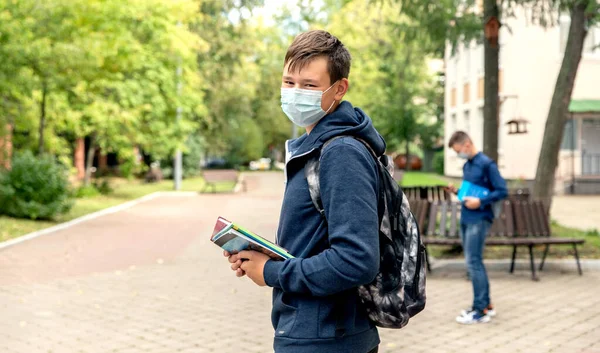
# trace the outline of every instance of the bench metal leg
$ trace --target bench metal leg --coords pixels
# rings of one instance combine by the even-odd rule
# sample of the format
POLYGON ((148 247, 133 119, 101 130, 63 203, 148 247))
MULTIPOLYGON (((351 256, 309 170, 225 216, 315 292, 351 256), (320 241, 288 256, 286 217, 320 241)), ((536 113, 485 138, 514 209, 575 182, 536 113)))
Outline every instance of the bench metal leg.
POLYGON ((530 262, 532 275, 532 280, 535 281, 539 281, 539 279, 537 276, 534 261, 533 249, 533 245, 529 245, 530 262))
POLYGON ((426 264, 428 272, 432 272, 430 261, 429 254, 427 248, 425 247, 426 264))
POLYGON ((582 275, 582 270, 581 268, 580 261, 576 244, 573 243, 572 245, 573 245, 574 252, 577 264, 579 275, 582 275))
POLYGON ((550 245, 551 244, 547 244, 544 251, 540 266, 539 265, 539 270, 542 271, 545 261, 550 245))
POLYGON ((517 251, 517 246, 515 245, 514 244, 513 249, 512 258, 510 270, 509 272, 512 274, 514 271, 515 264, 517 251))

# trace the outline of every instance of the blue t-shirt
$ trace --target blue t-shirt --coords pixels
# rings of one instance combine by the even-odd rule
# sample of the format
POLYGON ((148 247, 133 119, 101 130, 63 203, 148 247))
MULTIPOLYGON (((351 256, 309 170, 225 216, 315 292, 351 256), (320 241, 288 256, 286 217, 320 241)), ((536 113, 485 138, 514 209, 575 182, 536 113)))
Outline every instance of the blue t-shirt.
POLYGON ((500 174, 496 163, 483 153, 479 152, 465 163, 463 167, 463 178, 464 180, 483 187, 491 191, 486 197, 481 199, 481 208, 474 210, 469 209, 466 207, 462 207, 461 218, 461 223, 466 224, 470 224, 477 223, 483 220, 493 221, 494 217, 492 206, 494 202, 504 199, 508 196, 506 182, 500 174))

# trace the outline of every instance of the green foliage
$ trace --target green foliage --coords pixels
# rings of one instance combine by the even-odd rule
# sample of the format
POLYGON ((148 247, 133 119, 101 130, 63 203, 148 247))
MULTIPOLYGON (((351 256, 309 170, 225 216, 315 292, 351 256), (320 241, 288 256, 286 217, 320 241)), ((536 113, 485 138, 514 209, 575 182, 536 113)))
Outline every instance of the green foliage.
POLYGON ((36 219, 50 219, 58 215, 68 212, 73 203, 70 197, 69 183, 66 170, 49 156, 34 157, 31 152, 15 153, 11 169, 0 172, 0 213, 14 217, 36 219))
POLYGON ((92 185, 103 195, 107 195, 111 194, 115 191, 114 190, 111 185, 109 179, 97 179, 92 182, 92 185))
POLYGON ((432 124, 431 119, 436 121, 439 99, 429 99, 443 94, 435 77, 428 69, 427 61, 432 58, 432 43, 428 35, 420 32, 412 19, 400 13, 400 6, 388 3, 376 4, 366 0, 360 1, 356 0, 348 3, 332 16, 328 29, 338 36, 348 48, 353 56, 353 63, 348 100, 364 109, 372 118, 377 128, 385 136, 389 152, 405 151, 406 145, 420 140, 422 147, 429 147, 432 134, 441 134, 441 123, 432 124))
MULTIPOLYGON (((185 150, 182 161, 183 167, 183 177, 188 178, 198 176, 200 172, 200 163, 202 159, 203 153, 205 149, 204 145, 204 141, 202 137, 198 135, 192 135, 186 140, 185 150)), ((171 176, 167 176, 163 168, 163 177, 168 178, 171 176)))
POLYGON ((235 167, 238 167, 251 161, 260 158, 263 154, 263 138, 261 130, 257 123, 247 118, 241 125, 236 125, 231 131, 231 148, 226 157, 228 164, 235 167))
POLYGON ((0 0, 0 6, 3 10, 0 25, 3 42, 0 46, 0 57, 4 58, 0 70, 0 80, 10 84, 0 84, 0 116, 5 115, 16 124, 16 131, 25 131, 29 134, 23 144, 30 148, 38 145, 40 121, 45 112, 44 148, 52 154, 69 154, 75 137, 83 137, 95 132, 98 145, 106 152, 119 152, 137 145, 158 157, 170 155, 203 120, 205 113, 202 90, 203 76, 198 72, 197 53, 206 50, 207 43, 189 30, 189 26, 202 21, 195 0, 166 1, 162 0, 131 1, 126 4, 118 0, 50 0, 41 2, 33 0, 10 1, 0 0), (175 124, 177 107, 181 108, 181 120, 175 124))
POLYGON ((100 193, 97 188, 93 185, 86 185, 79 187, 76 192, 75 195, 76 198, 86 198, 95 197, 99 195, 100 195, 100 193))
POLYGON ((435 153, 433 161, 433 166, 435 173, 440 175, 444 175, 444 153, 445 152, 441 151, 435 153))

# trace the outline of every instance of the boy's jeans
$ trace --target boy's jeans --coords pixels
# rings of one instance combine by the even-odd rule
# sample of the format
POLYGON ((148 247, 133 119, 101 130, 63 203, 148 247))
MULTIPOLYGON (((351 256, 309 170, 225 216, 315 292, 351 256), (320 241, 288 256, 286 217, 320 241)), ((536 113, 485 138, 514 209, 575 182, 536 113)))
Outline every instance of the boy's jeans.
POLYGON ((491 224, 488 220, 483 220, 479 222, 471 224, 461 224, 461 238, 467 266, 470 278, 472 282, 474 298, 472 308, 481 312, 490 304, 489 291, 489 285, 487 273, 483 261, 483 255, 486 237, 491 224))

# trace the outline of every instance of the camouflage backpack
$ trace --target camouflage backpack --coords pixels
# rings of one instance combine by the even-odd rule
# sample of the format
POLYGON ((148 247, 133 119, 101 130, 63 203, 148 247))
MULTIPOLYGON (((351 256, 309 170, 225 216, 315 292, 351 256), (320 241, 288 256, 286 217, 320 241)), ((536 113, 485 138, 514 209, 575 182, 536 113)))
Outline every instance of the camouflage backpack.
MULTIPOLYGON (((380 187, 378 199, 380 264, 379 272, 372 283, 358 287, 358 293, 371 321, 380 327, 389 328, 402 328, 407 324, 410 318, 424 309, 425 305, 425 279, 426 271, 425 248, 422 242, 417 224, 410 210, 409 203, 398 184, 390 173, 391 162, 387 156, 378 157, 369 145, 361 139, 353 137, 367 147, 377 161, 380 187)), ((318 211, 325 217, 324 211, 320 195, 319 176, 320 154, 308 160, 305 169, 311 198, 318 211)), ((346 136, 337 136, 328 141, 323 145, 322 150, 334 140, 346 136)))

